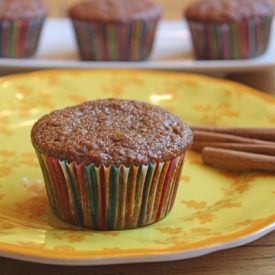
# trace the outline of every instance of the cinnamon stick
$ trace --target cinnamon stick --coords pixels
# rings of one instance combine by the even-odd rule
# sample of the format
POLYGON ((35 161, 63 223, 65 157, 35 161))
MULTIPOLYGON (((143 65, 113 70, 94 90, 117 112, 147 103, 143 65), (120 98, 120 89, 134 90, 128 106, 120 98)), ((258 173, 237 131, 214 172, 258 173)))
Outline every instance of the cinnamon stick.
POLYGON ((240 136, 248 138, 259 139, 273 141, 275 141, 275 128, 267 128, 247 127, 217 127, 206 125, 191 125, 190 127, 193 131, 197 130, 211 132, 229 134, 240 136))
POLYGON ((275 157, 273 156, 243 152, 233 150, 217 148, 208 147, 204 147, 202 151, 202 159, 205 164, 221 168, 241 170, 248 170, 252 169, 270 171, 275 171, 275 157))
POLYGON ((192 145, 191 149, 195 151, 201 152, 202 151, 204 147, 210 147, 228 149, 247 152, 260 154, 271 155, 275 156, 275 143, 271 144, 254 144, 234 143, 221 142, 201 141, 194 141, 192 145))
POLYGON ((203 131, 197 130, 193 130, 194 138, 194 142, 199 141, 226 142, 244 143, 251 144, 270 144, 270 145, 274 144, 273 142, 264 140, 248 138, 243 137, 235 135, 220 133, 203 131))

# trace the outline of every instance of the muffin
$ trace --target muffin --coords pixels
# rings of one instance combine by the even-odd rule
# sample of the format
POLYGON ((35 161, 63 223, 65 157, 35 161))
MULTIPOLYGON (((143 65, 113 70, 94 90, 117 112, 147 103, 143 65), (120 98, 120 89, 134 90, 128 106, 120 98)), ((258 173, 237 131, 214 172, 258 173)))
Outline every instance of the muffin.
POLYGON ((48 12, 48 6, 43 2, 39 0, 0 0, 0 39, 1 43, 0 52, 0 57, 7 58, 23 58, 32 56, 35 52, 38 44, 39 38, 43 24, 48 12))
POLYGON ((113 99, 109 98, 96 100, 54 111, 40 118, 34 125, 31 132, 31 139, 41 166, 51 207, 58 217, 72 224, 85 228, 106 230, 135 228, 154 223, 165 217, 172 209, 186 153, 192 144, 193 134, 189 127, 179 118, 165 109, 148 103, 132 100, 113 99))
POLYGON ((273 0, 203 0, 192 4, 184 11, 184 15, 188 23, 192 38, 195 53, 198 59, 204 59, 208 60, 219 59, 246 59, 258 56, 265 52, 267 48, 269 40, 272 20, 274 15, 275 5, 273 0))
POLYGON ((82 60, 109 61, 138 61, 146 59, 150 54, 153 44, 157 24, 162 14, 162 9, 158 4, 147 2, 147 0, 92 0, 85 2, 78 3, 69 8, 69 16, 72 21, 80 55, 82 60))

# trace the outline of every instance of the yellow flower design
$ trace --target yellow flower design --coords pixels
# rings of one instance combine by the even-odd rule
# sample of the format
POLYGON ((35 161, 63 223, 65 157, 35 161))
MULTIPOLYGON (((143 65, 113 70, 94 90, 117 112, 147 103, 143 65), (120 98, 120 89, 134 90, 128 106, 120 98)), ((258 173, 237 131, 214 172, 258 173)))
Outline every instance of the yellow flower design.
MULTIPOLYGON (((57 74, 51 74, 47 76, 46 75, 42 75, 42 74, 38 76, 37 75, 37 80, 40 82, 45 82, 47 86, 51 87, 55 86, 58 82, 59 81, 59 77, 60 77, 62 73, 61 71, 57 74)), ((77 73, 76 71, 71 71, 67 73, 70 74, 74 76, 78 74, 77 73)))
POLYGON ((34 108, 41 107, 43 107, 47 109, 52 110, 56 107, 55 106, 51 101, 51 92, 50 92, 46 90, 41 90, 38 92, 35 90, 30 86, 30 87, 23 85, 14 85, 17 90, 17 96, 20 97, 20 100, 12 101, 9 106, 9 109, 13 111, 15 113, 19 115, 19 117, 25 117, 31 115, 33 112, 34 108))
POLYGON ((213 125, 217 125, 220 120, 225 117, 238 117, 239 115, 239 111, 236 111, 232 110, 233 106, 229 103, 219 103, 217 104, 203 104, 193 105, 193 109, 197 111, 202 113, 200 121, 201 124, 213 125))
POLYGON ((10 118, 8 116, 9 112, 8 111, 4 111, 0 113, 0 134, 8 136, 11 136, 12 135, 12 131, 8 129, 10 122, 10 118))
POLYGON ((182 228, 180 227, 176 228, 167 227, 163 228, 154 228, 157 230, 161 232, 162 233, 170 234, 171 235, 178 234, 182 232, 182 228))
POLYGON ((13 230, 11 229, 15 228, 15 226, 8 222, 4 221, 1 221, 0 219, 0 234, 3 234, 7 232, 8 231, 13 230))
POLYGON ((119 72, 113 74, 109 81, 109 82, 102 84, 102 92, 106 95, 114 97, 119 97, 124 93, 124 89, 128 87, 129 87, 130 83, 136 86, 143 86, 144 84, 144 80, 137 75, 129 74, 126 75, 122 78, 119 72))
POLYGON ((180 178, 180 180, 186 182, 190 182, 190 176, 186 176, 182 174, 180 178))
POLYGON ((85 238, 85 234, 82 232, 66 232, 61 234, 55 233, 52 234, 54 239, 60 240, 67 239, 68 242, 82 242, 85 238))
POLYGON ((115 231, 92 231, 82 228, 72 226, 68 226, 64 227, 65 226, 61 226, 58 228, 65 231, 69 231, 82 232, 87 235, 91 236, 96 235, 113 236, 118 236, 119 234, 119 232, 115 231))
POLYGON ((53 233, 53 238, 58 240, 62 240, 66 239, 69 243, 78 242, 82 242, 88 236, 93 236, 93 233, 88 231, 66 231, 66 232, 58 234, 59 233, 53 233))
POLYGON ((37 160, 36 154, 33 152, 26 152, 21 155, 21 163, 30 167, 39 167, 39 164, 37 160))
POLYGON ((32 197, 28 199, 25 203, 16 203, 15 206, 16 204, 15 212, 19 213, 30 218, 35 218, 40 217, 44 214, 47 213, 47 209, 49 206, 48 198, 46 192, 45 186, 40 186, 36 184, 28 185, 30 184, 25 184, 24 186, 28 192, 32 193, 32 197))
POLYGON ((17 161, 16 153, 15 151, 1 150, 0 151, 0 178, 3 177, 10 175, 10 174, 13 170, 15 166, 16 167, 19 165, 17 161))
POLYGON ((220 235, 220 233, 218 232, 211 231, 210 229, 204 228, 195 228, 188 232, 182 231, 177 234, 173 234, 171 237, 164 239, 162 240, 164 241, 157 241, 154 243, 165 245, 169 245, 173 244, 174 246, 178 246, 178 245, 182 246, 183 244, 186 245, 190 244, 191 243, 199 237, 204 237, 220 235))
POLYGON ((219 173, 223 175, 224 177, 228 178, 233 179, 232 183, 230 184, 229 188, 221 188, 225 195, 231 195, 235 193, 241 194, 249 190, 251 186, 251 183, 257 179, 263 177, 269 177, 271 176, 264 173, 258 172, 253 173, 251 172, 238 172, 220 171, 219 173))
POLYGON ((187 206, 188 208, 201 209, 206 207, 206 202, 201 202, 199 203, 193 200, 189 201, 182 200, 181 202, 187 206))
POLYGON ((98 231, 94 233, 97 234, 107 236, 118 236, 119 234, 119 232, 111 231, 98 231))
POLYGON ((197 217, 200 221, 201 224, 205 224, 206 223, 211 222, 216 218, 218 217, 214 216, 214 214, 210 212, 211 213, 203 213, 198 215, 197 217))
POLYGON ((229 199, 225 199, 227 200, 222 200, 214 204, 216 206, 224 208, 231 208, 235 207, 238 208, 242 206, 242 204, 240 203, 231 203, 231 200, 229 199))
POLYGON ((74 104, 80 104, 88 100, 86 97, 80 96, 76 94, 73 94, 68 96, 71 101, 73 101, 74 104))
MULTIPOLYGON (((168 78, 166 78, 156 89, 155 94, 158 95, 162 96, 169 95, 170 100, 177 100, 178 97, 177 92, 178 90, 179 92, 180 88, 186 85, 186 81, 181 81, 183 80, 178 81, 174 81, 174 79, 168 78)), ((167 102, 167 99, 166 100, 167 102)))
MULTIPOLYGON (((114 237, 119 235, 119 232, 105 231, 91 231, 83 229, 84 230, 78 229, 80 228, 69 227, 70 229, 71 230, 60 233, 52 233, 54 239, 59 240, 61 241, 66 240, 71 243, 74 242, 81 242, 83 241, 88 237, 94 236, 99 234, 107 236, 114 236, 114 237)), ((62 227, 63 230, 66 228, 62 227)))
POLYGON ((48 200, 46 196, 45 196, 41 198, 32 198, 28 200, 25 204, 16 204, 16 207, 15 212, 28 216, 30 218, 34 218, 39 217, 46 213, 46 209, 48 205, 48 200))
POLYGON ((200 223, 203 224, 211 222, 218 217, 213 214, 220 211, 225 208, 238 208, 242 206, 242 203, 232 203, 232 199, 225 199, 227 200, 222 200, 215 203, 214 205, 208 206, 206 202, 197 202, 193 200, 187 201, 182 200, 181 202, 187 206, 188 208, 201 209, 198 211, 194 212, 194 214, 190 216, 192 217, 187 218, 183 218, 184 221, 194 222, 195 220, 199 220, 200 223))
POLYGON ((20 154, 19 155, 16 151, 6 150, 0 150, 0 178, 3 177, 9 176, 14 170, 14 168, 19 167, 22 165, 25 165, 31 167, 39 167, 39 166, 35 153, 31 152, 27 152, 20 154))
POLYGON ((207 228, 195 228, 191 229, 191 232, 198 233, 204 233, 209 232, 207 233, 211 232, 211 230, 207 228))

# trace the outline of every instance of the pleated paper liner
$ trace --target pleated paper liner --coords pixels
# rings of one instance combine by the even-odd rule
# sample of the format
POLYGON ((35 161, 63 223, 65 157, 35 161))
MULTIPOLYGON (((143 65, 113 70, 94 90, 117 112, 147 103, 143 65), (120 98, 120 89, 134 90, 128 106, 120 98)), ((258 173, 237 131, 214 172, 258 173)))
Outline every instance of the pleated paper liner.
POLYGON ((265 52, 267 48, 269 40, 272 20, 272 18, 266 16, 264 17, 259 17, 234 23, 211 24, 211 23, 206 24, 193 21, 188 21, 189 28, 191 33, 195 53, 198 59, 214 60, 215 59, 246 59, 258 56, 265 52))
POLYGON ((108 61, 138 61, 146 59, 149 55, 152 49, 157 25, 159 19, 144 21, 137 21, 130 23, 106 23, 88 22, 74 19, 72 20, 78 45, 80 55, 83 60, 108 61))
POLYGON ((175 199, 181 173, 185 158, 185 153, 169 161, 160 163, 126 167, 123 165, 117 167, 111 164, 108 168, 101 164, 98 168, 93 164, 86 166, 82 164, 71 163, 48 157, 36 151, 41 166, 51 207, 58 217, 74 225, 90 229, 111 230, 136 228, 157 222, 166 216, 172 209, 175 199))
POLYGON ((4 20, 0 21, 0 57, 9 58, 23 58, 33 56, 37 48, 42 27, 44 22, 44 18, 42 19, 33 19, 11 20, 4 20))

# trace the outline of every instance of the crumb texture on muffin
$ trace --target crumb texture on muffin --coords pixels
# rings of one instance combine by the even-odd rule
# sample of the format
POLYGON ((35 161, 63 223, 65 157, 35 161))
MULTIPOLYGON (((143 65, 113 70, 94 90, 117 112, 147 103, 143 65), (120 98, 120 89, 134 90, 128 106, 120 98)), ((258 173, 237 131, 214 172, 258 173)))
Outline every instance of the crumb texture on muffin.
POLYGON ((141 0, 137 1, 133 0, 89 0, 91 1, 81 2, 76 4, 70 8, 69 13, 70 17, 80 20, 100 22, 124 22, 136 20, 147 20, 154 19, 161 16, 162 12, 161 8, 158 4, 150 2, 146 0, 141 0))
POLYGON ((0 0, 0 20, 15 20, 20 19, 39 18, 44 17, 47 15, 48 11, 48 5, 44 2, 40 0, 0 0))
POLYGON ((185 17, 190 20, 198 21, 206 23, 225 23, 243 21, 241 20, 252 18, 256 16, 273 16, 275 9, 275 4, 273 0, 210 0, 202 0, 191 4, 185 11, 185 17))
POLYGON ((147 103, 133 100, 111 99, 99 99, 63 109, 54 111, 38 120, 32 128, 31 137, 35 149, 48 156, 71 162, 100 165, 101 164, 108 166, 112 164, 118 167, 121 163, 126 166, 144 164, 166 161, 176 157, 186 151, 191 145, 193 136, 192 132, 186 124, 179 118, 164 108, 147 103))

